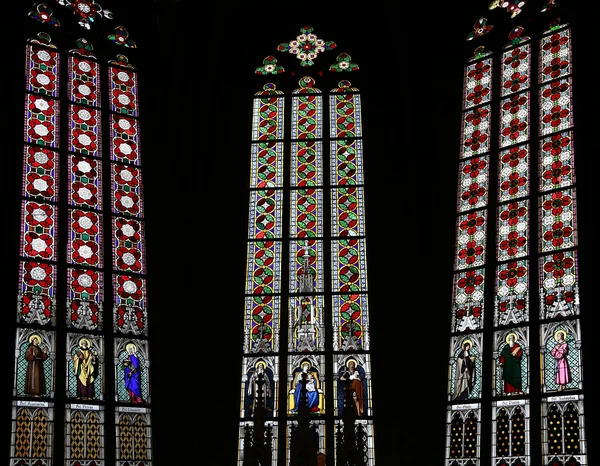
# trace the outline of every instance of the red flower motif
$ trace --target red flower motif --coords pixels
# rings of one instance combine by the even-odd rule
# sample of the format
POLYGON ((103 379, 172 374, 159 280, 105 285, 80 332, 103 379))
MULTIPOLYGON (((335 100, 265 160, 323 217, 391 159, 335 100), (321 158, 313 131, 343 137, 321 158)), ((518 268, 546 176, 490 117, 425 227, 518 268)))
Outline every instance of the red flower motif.
POLYGON ((115 194, 115 208, 121 212, 127 212, 133 214, 139 213, 140 207, 140 198, 136 193, 132 192, 127 192, 123 190, 116 190, 114 194, 115 194))
POLYGON ((134 78, 136 73, 119 68, 115 67, 111 68, 112 74, 111 78, 114 85, 120 87, 125 86, 129 88, 133 87, 135 84, 134 78))
POLYGON ((461 230, 465 230, 470 235, 475 234, 479 228, 484 224, 484 220, 483 216, 478 215, 475 211, 467 215, 467 219, 462 221, 459 226, 461 230))
POLYGON ((514 118, 510 123, 508 127, 505 127, 502 131, 502 136, 508 137, 512 140, 516 140, 520 137, 520 132, 524 131, 527 127, 527 122, 521 122, 518 118, 514 118))
POLYGON ((137 272, 141 270, 141 251, 133 248, 119 247, 116 251, 116 265, 118 269, 123 270, 129 270, 137 272))
POLYGON ((509 65, 513 68, 518 68, 521 63, 521 61, 528 57, 528 52, 520 48, 516 48, 512 50, 509 56, 504 59, 504 64, 509 65))
POLYGON ((514 95, 510 97, 503 103, 502 108, 505 111, 510 111, 511 114, 515 114, 520 111, 521 105, 527 104, 527 97, 514 95))
POLYGON ((554 57, 551 61, 549 65, 545 67, 542 71, 544 75, 545 75, 549 78, 555 78, 561 75, 564 69, 569 66, 569 60, 564 60, 559 57, 554 57))
POLYGON ((466 243, 466 247, 460 250, 458 254, 458 257, 465 260, 466 264, 471 265, 476 261, 477 257, 483 254, 484 248, 475 241, 470 241, 466 243))
POLYGON ((469 78, 473 78, 476 80, 480 80, 482 79, 484 74, 488 73, 491 68, 490 64, 483 61, 479 61, 481 62, 476 63, 473 69, 469 71, 467 75, 469 78))
POLYGON ((53 206, 46 204, 40 204, 32 202, 28 202, 26 206, 26 212, 25 220, 27 224, 33 227, 40 226, 38 227, 49 228, 54 224, 53 217, 53 206))
POLYGON ((466 99, 474 105, 476 105, 482 102, 484 97, 486 97, 490 92, 489 86, 484 88, 481 84, 477 84, 472 91, 467 94, 466 99))
POLYGON ((553 254, 551 260, 546 261, 543 266, 545 272, 552 273, 553 278, 560 278, 564 276, 566 270, 572 268, 574 264, 574 260, 570 257, 565 257, 564 252, 558 252, 553 254))
POLYGON ((136 121, 132 119, 121 116, 115 116, 113 123, 113 129, 115 133, 122 137, 126 135, 131 139, 137 134, 137 130, 136 121))
POLYGON ((484 107, 479 107, 481 108, 474 109, 472 112, 468 113, 465 119, 467 123, 473 124, 474 126, 478 126, 481 122, 481 120, 487 117, 489 113, 489 109, 484 107))
POLYGON ((561 192, 556 192, 551 194, 551 199, 544 201, 542 206, 544 210, 550 210, 553 215, 557 216, 561 215, 563 211, 563 207, 566 207, 572 204, 572 197, 568 195, 561 192))
POLYGON ((573 234, 573 230, 571 227, 565 226, 563 222, 560 221, 555 223, 552 227, 552 231, 545 232, 543 237, 547 241, 551 242, 554 247, 560 247, 564 242, 564 238, 568 238, 573 234))
POLYGON ((115 176, 115 182, 123 186, 137 187, 139 184, 139 171, 137 168, 130 166, 118 165, 114 164, 115 176))
POLYGON ((34 257, 38 256, 47 259, 51 258, 53 255, 53 250, 54 238, 46 233, 39 234, 31 231, 26 234, 24 239, 25 243, 24 248, 24 252, 29 256, 34 257))
POLYGON ((55 108, 54 110, 55 101, 51 99, 48 99, 30 94, 28 97, 28 110, 33 114, 40 114, 45 116, 49 118, 55 115, 55 108))
POLYGON ((51 170, 55 168, 55 153, 47 149, 28 147, 27 150, 27 162, 31 167, 36 168, 42 168, 46 170, 51 170))
POLYGON ((499 246, 502 251, 506 251, 508 256, 514 256, 518 253, 518 249, 522 248, 526 245, 527 241, 525 237, 520 235, 517 231, 508 232, 507 239, 501 241, 499 246))
POLYGON ((568 37, 564 35, 562 36, 558 34, 553 34, 548 42, 544 44, 543 49, 544 51, 548 51, 554 54, 559 54, 560 50, 568 41, 568 37))
POLYGON ((43 89, 46 93, 51 94, 55 91, 56 87, 56 75, 48 70, 42 70, 38 68, 33 68, 31 71, 31 81, 35 87, 43 89))
POLYGON ((73 252, 71 257, 74 263, 80 264, 93 265, 97 265, 99 262, 99 255, 98 257, 99 246, 97 242, 93 241, 84 241, 80 239, 75 239, 72 243, 73 252))
POLYGON ((134 161, 137 159, 137 144, 132 141, 126 140, 122 138, 115 138, 113 141, 113 151, 115 156, 118 157, 123 158, 127 160, 134 161))
POLYGON ((467 148, 473 151, 477 151, 480 147, 480 146, 486 142, 488 138, 488 134, 483 133, 478 129, 473 131, 471 135, 464 143, 467 148))
POLYGON ((78 181, 73 183, 71 187, 72 194, 71 195, 72 201, 77 204, 82 205, 96 206, 98 202, 98 190, 97 186, 92 183, 83 183, 78 181))
POLYGON ((524 159, 527 155, 527 150, 523 148, 515 147, 511 147, 508 153, 504 153, 501 159, 503 163, 508 163, 510 167, 517 167, 520 162, 520 159, 524 159))
POLYGON ((569 82, 564 82, 556 81, 551 83, 548 87, 544 88, 542 95, 545 98, 550 98, 550 100, 554 102, 560 99, 563 93, 569 89, 569 82))
POLYGON ((134 277, 119 275, 116 280, 117 284, 117 293, 120 298, 125 299, 131 298, 139 302, 143 297, 143 289, 144 283, 142 279, 134 277))
POLYGON ((527 271, 526 267, 522 266, 519 266, 517 262, 509 262, 506 269, 501 270, 499 274, 499 279, 505 282, 506 286, 513 287, 518 284, 518 279, 523 277, 526 275, 527 271))
POLYGON ((551 136, 550 141, 548 141, 543 144, 542 149, 547 152, 549 151, 554 157, 562 153, 563 148, 569 145, 571 141, 569 137, 562 134, 556 134, 551 136))
POLYGON ((471 294, 475 291, 475 287, 480 285, 483 283, 484 279, 483 275, 478 273, 474 270, 470 270, 465 273, 465 276, 460 279, 457 284, 458 288, 464 289, 465 294, 471 294))
POLYGON ((570 113, 570 109, 563 109, 560 105, 556 105, 551 109, 550 113, 546 114, 542 119, 544 123, 550 123, 551 126, 555 128, 561 124, 563 118, 566 118, 570 113))
POLYGON ((117 109, 122 109, 127 111, 131 113, 135 110, 135 97, 133 93, 128 91, 122 91, 119 89, 113 89, 112 94, 112 102, 113 106, 117 109))
POLYGON ((30 262, 24 263, 24 271, 23 282, 32 287, 35 286, 39 286, 47 291, 53 284, 54 269, 52 265, 42 263, 30 262))
POLYGON ((487 165, 487 161, 478 157, 475 157, 465 164, 462 170, 465 175, 469 175, 472 179, 478 176, 480 171, 481 170, 485 169, 487 165))
POLYGON ((560 161, 554 161, 550 169, 544 171, 542 175, 543 179, 548 180, 553 184, 558 185, 563 181, 563 177, 568 176, 571 172, 571 168, 569 165, 565 165, 560 161))
POLYGON ((37 67, 42 66, 50 68, 56 66, 56 60, 57 52, 46 49, 40 49, 35 51, 31 56, 31 60, 34 62, 37 67))
POLYGON ((41 121, 35 118, 31 118, 28 122, 29 129, 27 131, 29 138, 33 141, 41 141, 47 145, 51 145, 54 140, 54 132, 55 128, 53 123, 50 121, 41 121))
MULTIPOLYGON (((122 218, 118 218, 115 222, 116 226, 116 230, 115 234, 118 239, 122 241, 140 241, 141 237, 140 232, 141 227, 139 222, 133 220, 129 221, 122 218)), ((258 253, 255 257, 259 257, 258 253)), ((267 265, 266 261, 264 265, 267 265)))
POLYGON ((517 71, 511 75, 511 77, 504 82, 503 87, 508 90, 512 92, 518 91, 521 87, 521 85, 525 83, 529 78, 528 76, 517 71))
POLYGON ((74 99, 83 100, 90 102, 96 102, 97 98, 98 98, 96 85, 89 81, 84 81, 80 79, 74 79, 73 82, 73 86, 71 87, 74 99))
POLYGON ((501 221, 507 221, 508 225, 513 226, 519 224, 519 218, 524 217, 527 213, 527 209, 523 206, 519 206, 518 202, 512 202, 507 205, 507 210, 501 211, 500 216, 501 221))
POLYGON ((39 175, 34 172, 26 174, 27 184, 26 191, 31 195, 35 195, 39 196, 50 197, 55 194, 54 185, 54 178, 50 176, 46 175, 39 175))
POLYGON ((500 188, 503 191, 508 191, 509 195, 514 195, 518 193, 520 187, 524 186, 527 182, 527 178, 525 176, 521 176, 518 172, 514 172, 509 175, 509 179, 501 183, 500 188))
POLYGON ((71 269, 71 289, 77 293, 81 293, 85 292, 90 295, 94 295, 98 292, 99 286, 98 284, 99 276, 98 272, 91 270, 71 269))
POLYGON ((97 135, 91 130, 83 130, 79 128, 74 128, 72 134, 72 145, 78 150, 92 153, 96 152, 97 148, 97 135))
POLYGON ((475 205, 479 200, 479 198, 484 196, 487 192, 485 187, 481 187, 478 183, 475 182, 470 185, 468 190, 462 193, 461 197, 463 201, 468 201, 469 205, 475 205))
POLYGON ((72 218, 71 229, 76 233, 80 235, 86 234, 94 236, 98 234, 99 230, 99 219, 98 214, 92 212, 77 210, 73 210, 71 214, 72 218))

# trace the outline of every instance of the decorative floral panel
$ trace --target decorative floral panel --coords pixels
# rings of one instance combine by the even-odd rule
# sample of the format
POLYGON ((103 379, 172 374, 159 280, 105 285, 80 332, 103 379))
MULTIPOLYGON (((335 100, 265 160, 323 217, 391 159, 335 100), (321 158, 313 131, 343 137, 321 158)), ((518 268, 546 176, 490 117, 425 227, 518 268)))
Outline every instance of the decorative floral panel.
POLYGON ((323 168, 322 164, 323 150, 321 141, 307 140, 301 141, 293 141, 291 144, 291 155, 290 170, 291 174, 290 181, 290 186, 310 187, 323 186, 323 168))
POLYGON ((334 188, 330 190, 331 198, 331 220, 332 218, 331 233, 333 236, 346 237, 365 236, 364 201, 364 190, 362 186, 343 186, 345 187, 334 188))
POLYGON ((501 202, 518 199, 529 195, 530 186, 529 163, 529 147, 527 143, 519 146, 514 146, 500 151, 498 158, 499 162, 498 169, 498 201, 501 202))
POLYGON ((494 326, 499 326, 519 324, 529 321, 529 262, 525 259, 519 259, 502 263, 497 265, 496 280, 496 291, 494 305, 494 326))
POLYGON ((246 294, 271 294, 280 292, 281 266, 281 241, 263 240, 261 241, 248 242, 247 249, 246 294))
POLYGON ((113 217, 113 237, 114 241, 113 260, 114 268, 119 271, 124 272, 145 273, 145 265, 144 238, 143 223, 135 219, 119 217, 113 217))
POLYGON ((504 52, 502 58, 502 78, 501 97, 530 88, 531 45, 525 43, 504 52))
POLYGON ((452 325, 452 332, 462 332, 472 330, 478 330, 483 328, 484 308, 485 273, 484 269, 480 268, 455 273, 454 277, 453 296, 452 325))
MULTIPOLYGON (((299 90, 304 94, 298 96, 294 96, 292 100, 292 122, 291 135, 292 139, 314 139, 323 137, 323 98, 318 90, 310 88, 308 92, 304 93, 304 89, 299 90)), ((304 78, 313 82, 312 78, 304 78)))
POLYGON ((539 179, 540 187, 540 191, 547 191, 559 188, 563 188, 575 184, 575 171, 574 162, 573 139, 572 130, 551 135, 540 140, 540 174, 539 179))
POLYGON ((572 99, 572 95, 571 82, 570 78, 565 78, 550 83, 540 87, 540 135, 547 135, 559 131, 563 131, 573 126, 572 99))
POLYGON ((136 165, 140 165, 140 137, 139 122, 133 118, 118 114, 113 114, 110 116, 111 124, 110 152, 111 160, 136 165))
POLYGON ((79 329, 92 330, 101 330, 103 326, 103 294, 104 290, 103 285, 103 272, 93 269, 67 268, 67 303, 66 322, 68 327, 79 329))
POLYGON ((571 73, 571 50, 570 29, 564 29, 542 38, 540 48, 540 82, 546 82, 571 73))
POLYGON ((313 238, 317 236, 323 236, 323 189, 307 188, 299 188, 290 191, 290 236, 304 238, 313 238))
POLYGON ((114 326, 114 331, 122 333, 128 333, 138 335, 147 335, 148 331, 146 293, 146 280, 141 277, 126 275, 114 275, 113 280, 114 308, 113 306, 114 326))
POLYGON ((29 91, 53 97, 58 97, 60 78, 60 55, 56 50, 36 45, 28 44, 26 49, 27 57, 26 89, 29 91))
POLYGON ((499 206, 498 210, 497 257, 498 261, 520 258, 528 255, 529 247, 529 202, 526 198, 525 200, 515 201, 499 206))
POLYGON ((341 185, 350 185, 363 184, 363 161, 362 142, 359 138, 358 140, 339 140, 331 141, 330 146, 331 161, 330 172, 330 182, 332 186, 341 185))
POLYGON ((366 294, 358 293, 347 294, 337 294, 332 296, 332 308, 334 336, 333 341, 333 350, 337 351, 370 350, 369 316, 368 307, 368 297, 366 294))
MULTIPOLYGON (((274 188, 283 186, 283 159, 284 155, 283 142, 267 141, 252 144, 252 149, 250 173, 250 188, 274 188)), ((297 164, 292 163, 292 168, 297 164)))
POLYGON ((519 143, 525 142, 529 139, 530 109, 529 111, 530 99, 529 92, 522 92, 524 93, 514 94, 506 98, 501 101, 500 124, 499 133, 500 147, 504 147, 519 143))
POLYGON ((332 291, 337 292, 354 292, 367 291, 366 246, 364 237, 348 239, 332 240, 331 245, 332 291))
POLYGON ((470 159, 459 164, 459 182, 458 205, 458 211, 463 212, 469 210, 486 206, 488 202, 489 184, 489 156, 481 156, 470 159))
POLYGON ((34 197, 44 201, 55 202, 58 200, 58 194, 59 186, 58 182, 59 166, 59 156, 57 152, 38 147, 24 146, 24 152, 23 185, 23 196, 32 198, 34 197))
POLYGON ((252 141, 261 141, 283 139, 284 104, 283 93, 275 88, 273 84, 270 83, 265 85, 265 90, 256 94, 261 96, 253 100, 252 137, 252 141))
POLYGON ((39 262, 30 261, 24 262, 19 262, 19 288, 18 321, 24 323, 31 323, 46 324, 55 322, 56 300, 55 292, 56 280, 56 266, 52 264, 39 262))
POLYGON ((248 233, 249 238, 264 239, 280 238, 282 234, 281 230, 282 226, 281 218, 282 214, 281 210, 282 206, 283 191, 274 189, 262 189, 250 192, 249 232, 248 233))
POLYGON ((83 104, 89 106, 98 107, 101 91, 99 71, 99 64, 91 59, 75 55, 69 56, 69 63, 70 79, 68 88, 69 100, 74 103, 79 104, 83 104))
POLYGON ((117 163, 111 163, 112 190, 111 194, 113 207, 113 212, 119 215, 129 215, 138 217, 142 217, 143 211, 142 182, 140 169, 136 166, 117 163))
POLYGON ((577 245, 576 204, 575 192, 574 189, 564 189, 564 190, 546 194, 540 197, 540 242, 541 252, 547 252, 570 248, 577 245))
POLYGON ((27 200, 22 200, 22 221, 21 252, 21 256, 37 259, 56 260, 57 222, 57 209, 55 205, 27 200))
POLYGON ((578 270, 578 253, 576 249, 571 251, 559 251, 552 254, 540 257, 540 267, 539 271, 540 281, 540 319, 549 319, 557 317, 567 317, 578 315, 580 310, 580 300, 578 270))
POLYGON ((71 153, 68 157, 69 167, 70 181, 68 186, 69 190, 69 201, 71 205, 78 207, 86 207, 98 210, 102 208, 102 167, 100 160, 85 156, 71 153))
POLYGON ((246 297, 244 335, 244 343, 243 348, 245 352, 258 353, 275 352, 279 351, 279 322, 281 311, 281 300, 279 295, 255 295, 246 297))
POLYGON ((464 108, 467 109, 486 103, 490 102, 492 94, 491 88, 492 70, 492 58, 490 57, 483 60, 470 64, 465 68, 464 79, 464 108))
POLYGON ((457 227, 456 248, 454 264, 455 270, 482 266, 485 262, 486 233, 487 229, 487 211, 481 210, 459 215, 457 219, 457 227))
POLYGON ((361 125, 361 107, 360 94, 346 93, 348 94, 334 94, 329 96, 330 104, 330 136, 333 138, 353 138, 362 136, 361 125))
POLYGON ((468 110, 463 113, 462 124, 462 135, 461 158, 467 158, 472 156, 487 153, 490 149, 490 105, 483 106, 468 110))
POLYGON ((74 264, 88 266, 101 267, 103 260, 102 235, 102 226, 101 215, 92 211, 69 209, 69 241, 67 247, 67 255, 69 263, 74 264))
POLYGON ((115 67, 109 67, 109 80, 110 90, 111 110, 116 113, 123 115, 134 116, 138 116, 138 106, 137 97, 138 89, 137 74, 134 70, 115 67))
POLYGON ((101 111, 81 106, 70 105, 69 109, 70 113, 69 136, 69 150, 75 152, 85 155, 99 156, 101 153, 101 111))
POLYGON ((58 116, 60 107, 59 101, 46 97, 38 96, 31 94, 27 94, 25 105, 25 141, 29 143, 56 148, 59 146, 59 141, 60 129, 58 116))

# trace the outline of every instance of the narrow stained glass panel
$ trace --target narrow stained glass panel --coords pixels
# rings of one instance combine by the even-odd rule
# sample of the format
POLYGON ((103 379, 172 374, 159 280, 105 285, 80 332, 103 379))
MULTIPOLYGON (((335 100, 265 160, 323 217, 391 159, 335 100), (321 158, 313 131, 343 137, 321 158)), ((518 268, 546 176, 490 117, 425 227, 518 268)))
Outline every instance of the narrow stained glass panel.
POLYGON ((69 150, 86 155, 98 156, 101 152, 101 112, 92 108, 74 105, 69 105, 69 133, 68 137, 69 143, 69 150))
POLYGON ((69 241, 67 247, 67 253, 68 261, 72 264, 100 267, 102 266, 103 253, 102 246, 102 232, 100 216, 97 212, 69 209, 69 241))
POLYGON ((458 211, 461 212, 486 206, 488 202, 489 184, 489 158, 485 156, 471 158, 459 164, 459 190, 458 201, 459 199, 458 211))
POLYGON ((34 197, 44 201, 52 202, 56 202, 58 198, 59 182, 58 184, 59 164, 59 156, 57 152, 37 147, 25 146, 24 151, 23 188, 23 195, 27 197, 34 197))
POLYGON ((584 405, 584 398, 582 394, 572 395, 552 396, 542 400, 542 438, 546 441, 542 441, 544 461, 548 465, 553 461, 558 461, 564 464, 578 464, 584 466, 588 464, 586 460, 586 447, 584 405))
POLYGON ((526 256, 529 250, 529 201, 528 199, 508 203, 498 207, 498 214, 497 257, 498 261, 520 258, 526 256))
POLYGON ((110 92, 111 110, 116 113, 131 116, 138 116, 138 103, 137 99, 138 87, 138 80, 137 73, 131 69, 125 69, 117 67, 109 67, 109 78, 110 92))
POLYGON ((10 466, 17 466, 30 464, 53 465, 54 435, 54 420, 55 412, 53 403, 42 401, 24 401, 18 400, 12 402, 11 457, 10 466))
POLYGON ((25 262, 21 261, 19 264, 19 294, 18 317, 18 322, 45 324, 56 321, 56 301, 55 291, 56 281, 56 266, 48 263, 29 261, 25 262))
POLYGON ((251 148, 250 188, 269 188, 282 187, 283 183, 283 142, 267 141, 252 144, 251 148))
POLYGON ((342 185, 352 185, 363 184, 363 165, 362 140, 337 140, 331 142, 330 148, 331 152, 331 186, 342 185))
POLYGON ((66 355, 67 379, 66 383, 67 391, 67 396, 72 399, 89 400, 103 400, 104 398, 104 339, 100 336, 88 334, 71 333, 67 335, 67 350, 66 355))
POLYGON ((492 426, 493 438, 492 443, 494 464, 500 464, 508 458, 515 458, 517 462, 511 463, 517 465, 521 461, 526 462, 523 464, 529 464, 530 444, 531 440, 530 415, 531 406, 529 400, 500 400, 492 402, 492 426))
POLYGON ((281 301, 280 296, 264 295, 256 295, 246 297, 244 334, 244 351, 250 353, 259 353, 279 351, 279 321, 281 301))
POLYGON ((291 155, 290 170, 291 174, 290 181, 290 186, 303 186, 307 187, 322 186, 323 182, 323 174, 322 159, 323 155, 322 142, 313 140, 303 140, 301 141, 293 141, 291 145, 291 155))
POLYGON ((57 209, 55 205, 27 200, 22 200, 22 219, 21 252, 21 256, 37 259, 56 260, 57 220, 57 209))
POLYGON ((335 292, 350 292, 367 291, 366 249, 365 238, 361 239, 345 239, 332 241, 331 248, 332 280, 332 290, 335 292))
POLYGON ((457 229, 456 248, 454 266, 455 270, 481 266, 485 263, 486 251, 485 253, 487 222, 487 211, 481 210, 472 212, 465 214, 459 215, 457 219, 457 229))
POLYGON ((49 47, 43 47, 38 44, 27 44, 27 58, 26 89, 32 92, 43 94, 54 97, 58 97, 58 90, 60 86, 60 55, 57 51, 52 49, 50 44, 45 44, 49 47))
POLYGON ((26 95, 25 110, 25 132, 24 137, 26 142, 56 148, 59 146, 60 127, 58 118, 60 106, 59 101, 50 98, 30 94, 26 95))
POLYGON ((69 190, 69 201, 71 205, 79 207, 85 206, 94 209, 100 209, 102 206, 102 188, 101 165, 100 160, 81 155, 69 154, 69 164, 70 182, 68 186, 69 190))
POLYGON ((246 294, 268 294, 279 293, 281 288, 281 241, 264 240, 260 241, 248 242, 247 247, 246 294))
POLYGON ((150 403, 149 380, 149 366, 150 368, 148 341, 136 339, 115 338, 114 359, 116 367, 116 383, 115 398, 117 402, 126 402, 131 404, 150 403))
POLYGON ((114 325, 114 330, 121 333, 127 333, 137 335, 148 335, 147 300, 146 296, 147 290, 146 282, 145 278, 135 276, 123 275, 113 275, 113 289, 114 303, 113 307, 114 325))
POLYGON ((577 245, 576 216, 576 203, 575 192, 572 188, 544 195, 540 197, 540 240, 541 252, 546 252, 573 247, 577 245))
POLYGON ((452 325, 452 332, 472 330, 477 330, 483 328, 484 310, 485 269, 470 269, 454 274, 452 325))
POLYGON ((280 238, 282 225, 282 210, 283 191, 275 189, 263 189, 250 192, 250 198, 249 227, 248 238, 280 238))
POLYGON ((504 52, 502 58, 502 80, 501 97, 526 89, 530 87, 531 46, 525 43, 504 52))
POLYGON ((371 379, 371 367, 370 354, 349 353, 335 355, 333 363, 334 371, 333 377, 335 389, 334 394, 334 407, 338 416, 343 417, 345 404, 347 400, 345 390, 348 381, 351 381, 351 386, 355 395, 352 405, 355 416, 360 417, 372 414, 371 379))
POLYGON ((551 80, 571 73, 571 50, 570 29, 567 28, 542 38, 540 49, 540 82, 546 82, 551 80))
POLYGON ((150 408, 134 407, 125 407, 121 406, 116 408, 115 416, 117 436, 118 439, 117 444, 116 458, 117 458, 116 466, 130 466, 133 462, 138 466, 151 466, 152 453, 151 444, 152 444, 151 412, 150 408))
POLYGON ((571 131, 566 131, 540 139, 540 167, 539 171, 540 187, 540 191, 547 191, 572 185, 575 183, 575 177, 573 141, 573 136, 571 131))
POLYGON ((573 126, 572 98, 571 79, 565 78, 550 83, 540 87, 540 135, 546 135, 558 131, 563 131, 573 126))
POLYGON ((509 261, 497 266, 496 281, 496 293, 494 319, 494 326, 502 326, 512 324, 517 324, 529 321, 529 262, 525 259, 509 261))
POLYGON ((144 223, 134 219, 119 217, 113 217, 113 236, 114 240, 113 247, 113 265, 116 270, 123 272, 145 273, 145 255, 144 246, 145 242, 144 233, 144 223))
POLYGON ((467 109, 481 104, 490 102, 492 94, 491 87, 492 65, 492 57, 471 64, 466 67, 464 75, 464 94, 463 96, 464 108, 467 109))
POLYGON ((114 161, 130 163, 136 165, 140 164, 140 133, 138 120, 123 115, 111 114, 110 118, 112 131, 110 141, 110 158, 114 161))
POLYGON ((254 99, 253 104, 252 132, 251 136, 253 141, 261 141, 279 139, 283 138, 284 100, 282 97, 283 93, 275 89, 275 85, 271 83, 266 83, 263 91, 257 93, 256 95, 260 97, 254 99))
MULTIPOLYGON (((362 136, 360 94, 355 94, 349 93, 330 95, 330 106, 331 110, 330 115, 331 119, 330 124, 330 136, 333 138, 349 138, 362 136)), ((349 87, 349 81, 340 81, 340 87, 337 91, 346 89, 350 90, 357 90, 349 87)))
MULTIPOLYGON (((448 464, 455 465, 463 464, 458 461, 460 459, 475 459, 478 453, 478 447, 480 439, 481 423, 480 419, 481 415, 481 405, 478 403, 464 403, 466 404, 454 405, 447 407, 447 425, 446 429, 447 433, 446 442, 446 458, 457 461, 452 461, 448 464)), ((478 462, 471 461, 470 464, 478 464, 478 462)))
POLYGON ((299 188, 290 191, 290 234, 292 237, 311 238, 323 236, 323 189, 317 188, 299 188))
POLYGON ((69 268, 67 274, 67 303, 66 320, 67 326, 79 329, 97 330, 101 330, 103 326, 103 272, 92 269, 69 268))
POLYGON ((581 326, 579 320, 563 320, 556 322, 541 325, 540 340, 542 359, 542 392, 558 394, 566 390, 581 388, 582 378, 581 351, 581 326))
POLYGON ((516 327, 494 332, 494 356, 495 360, 493 368, 493 384, 495 396, 509 396, 525 394, 529 393, 529 348, 530 344, 528 327, 516 327))
POLYGON ((552 254, 540 257, 540 319, 546 319, 578 315, 580 310, 579 280, 578 277, 578 250, 571 251, 559 251, 552 254))
POLYGON ((314 87, 314 79, 310 77, 305 77, 300 82, 301 88, 295 91, 295 95, 292 100, 292 106, 291 137, 294 139, 314 139, 323 137, 323 99, 319 90, 314 87))
POLYGON ((459 335, 451 337, 448 395, 449 400, 457 401, 457 402, 475 399, 481 397, 482 383, 482 379, 481 375, 482 367, 483 337, 483 333, 472 333, 468 335, 459 335))
POLYGON ((472 156, 487 153, 490 149, 490 105, 488 104, 464 112, 463 115, 461 140, 461 158, 467 158, 472 156))
POLYGON ((303 352, 316 351, 324 351, 325 347, 324 324, 324 303, 322 294, 314 296, 299 296, 290 298, 288 307, 290 316, 288 342, 289 341, 288 347, 289 351, 303 352))
POLYGON ((305 260, 307 260, 308 272, 313 280, 311 284, 314 292, 323 292, 323 279, 324 275, 323 266, 324 259, 323 254, 323 241, 310 239, 306 240, 301 239, 299 240, 290 240, 290 252, 289 263, 290 267, 289 274, 289 290, 292 292, 300 292, 302 276, 306 272, 305 267, 305 260))
POLYGON ((75 55, 71 55, 69 58, 70 79, 68 87, 69 100, 74 103, 97 107, 99 103, 101 89, 98 63, 90 59, 75 55))
POLYGON ((363 236, 365 232, 364 207, 364 192, 363 187, 350 186, 346 187, 342 187, 331 190, 332 228, 332 234, 341 237, 348 237, 363 236))
POLYGON ((53 331, 33 329, 18 328, 16 332, 15 345, 15 383, 13 395, 23 397, 53 398, 55 394, 55 381, 56 333, 53 331), (35 372, 28 369, 31 359, 37 359, 43 368, 42 372, 35 372))
POLYGON ((66 444, 65 457, 69 466, 75 466, 77 462, 84 465, 86 460, 90 460, 97 461, 99 466, 103 465, 104 451, 104 407, 93 404, 74 403, 65 405, 65 416, 66 420, 65 424, 66 444))
POLYGON ((333 351, 369 350, 370 343, 368 309, 368 295, 360 293, 354 293, 350 294, 337 294, 332 296, 334 338, 333 343, 333 351))
POLYGON ((522 145, 512 147, 503 150, 499 153, 498 182, 498 201, 502 202, 505 201, 518 199, 528 195, 530 188, 529 163, 529 147, 526 143, 522 145))
POLYGON ((266 410, 263 413, 266 418, 272 418, 276 416, 278 412, 279 384, 280 377, 278 363, 278 359, 272 356, 264 355, 258 355, 244 358, 242 370, 243 374, 241 388, 242 392, 240 417, 250 419, 260 405, 266 410), (259 399, 259 391, 262 387, 262 406, 259 399), (262 383, 260 383, 262 377, 262 383))
POLYGON ((111 165, 112 187, 111 194, 113 206, 113 212, 120 215, 129 215, 138 217, 142 217, 143 211, 142 182, 140 169, 136 166, 113 163, 111 165))
POLYGON ((501 101, 500 127, 499 129, 500 147, 504 147, 515 144, 524 142, 529 139, 530 112, 529 108, 530 102, 529 92, 522 92, 524 93, 514 94, 506 98, 501 101))

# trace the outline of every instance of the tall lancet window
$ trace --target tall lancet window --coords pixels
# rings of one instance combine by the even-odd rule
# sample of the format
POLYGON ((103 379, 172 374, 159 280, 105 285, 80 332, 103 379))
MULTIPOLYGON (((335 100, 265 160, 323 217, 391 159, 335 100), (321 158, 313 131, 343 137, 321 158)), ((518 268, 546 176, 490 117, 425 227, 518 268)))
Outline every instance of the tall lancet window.
POLYGON ((452 303, 447 415, 446 466, 489 465, 516 466, 536 465, 587 466, 584 408, 584 393, 580 312, 585 312, 586 304, 580 300, 578 231, 574 141, 577 131, 572 99, 578 82, 572 75, 572 30, 565 12, 553 2, 492 2, 488 16, 479 18, 466 39, 474 52, 464 68, 462 133, 459 164, 454 283, 452 303))
MULTIPOLYGON (((117 15, 96 3, 59 0, 57 5, 33 3, 26 17, 24 52, 24 123, 23 127, 21 213, 16 324, 14 330, 14 366, 10 465, 135 465, 148 466, 152 464, 151 431, 150 359, 148 331, 145 242, 140 135, 140 96, 138 71, 134 63, 138 49, 126 28, 112 20, 117 15)), ((23 121, 23 112, 12 116, 23 121)))
POLYGON ((364 196, 361 91, 355 86, 360 80, 359 67, 347 52, 339 53, 337 43, 319 37, 311 26, 304 26, 294 39, 275 46, 254 71, 257 87, 252 102, 249 187, 249 211, 243 355, 241 374, 241 400, 238 466, 260 465, 349 464, 371 466, 375 464, 368 314, 368 288, 364 196))

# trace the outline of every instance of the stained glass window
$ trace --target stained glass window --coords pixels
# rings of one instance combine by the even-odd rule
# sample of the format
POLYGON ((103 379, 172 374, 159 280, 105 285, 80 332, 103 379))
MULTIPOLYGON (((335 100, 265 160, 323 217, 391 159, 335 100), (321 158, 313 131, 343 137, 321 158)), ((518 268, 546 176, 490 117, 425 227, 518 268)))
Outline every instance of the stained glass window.
POLYGON ((571 24, 557 17, 555 8, 530 9, 524 2, 492 3, 489 8, 496 14, 480 19, 467 39, 475 49, 464 65, 461 144, 458 150, 458 193, 451 324, 445 465, 452 466, 553 464, 587 466, 585 426, 581 320, 584 306, 580 301, 577 196, 573 137, 576 131, 573 101, 577 77, 572 75, 571 24), (506 33, 503 43, 497 35, 506 33))
POLYGON ((356 82, 360 81, 359 64, 347 53, 332 53, 338 46, 335 42, 323 40, 307 25, 294 40, 276 45, 271 55, 258 59, 255 74, 265 79, 253 96, 252 109, 249 175, 249 203, 243 355, 242 363, 238 466, 247 466, 259 459, 263 465, 294 464, 305 457, 310 464, 343 463, 355 456, 366 466, 374 466, 373 413, 368 296, 366 220, 364 209, 363 142, 361 90, 350 80, 357 73, 356 82), (340 79, 338 73, 344 73, 349 79, 340 79))

